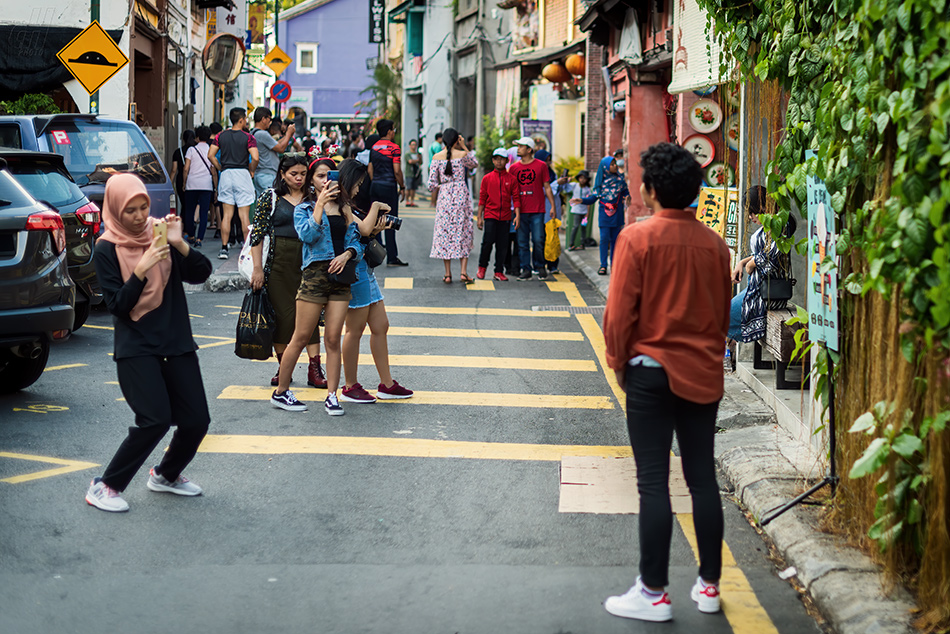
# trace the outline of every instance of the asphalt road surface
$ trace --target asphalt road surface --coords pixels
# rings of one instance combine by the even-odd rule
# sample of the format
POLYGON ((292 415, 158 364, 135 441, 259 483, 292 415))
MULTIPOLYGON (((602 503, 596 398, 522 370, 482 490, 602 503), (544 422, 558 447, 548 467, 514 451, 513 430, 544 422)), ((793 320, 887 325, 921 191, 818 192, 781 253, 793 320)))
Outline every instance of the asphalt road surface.
MULTIPOLYGON (((272 408, 268 401, 275 362, 250 362, 233 355, 233 335, 242 293, 191 293, 188 300, 213 421, 208 439, 185 475, 205 488, 203 497, 182 498, 145 489, 148 466, 157 462, 161 446, 124 494, 132 510, 109 515, 82 500, 90 479, 109 461, 133 419, 115 380, 110 315, 94 310, 86 327, 52 349, 49 369, 31 389, 0 399, 0 631, 4 634, 222 632, 549 633, 674 632, 799 633, 819 631, 791 586, 778 578, 762 541, 728 497, 724 497, 727 554, 723 582, 724 613, 701 615, 687 595, 697 573, 690 514, 680 514, 675 524, 671 563, 672 623, 652 624, 611 617, 602 606, 605 597, 625 592, 637 576, 637 515, 617 512, 615 497, 593 502, 596 512, 563 512, 562 456, 614 462, 629 451, 623 410, 604 372, 597 306, 604 302, 570 267, 552 283, 442 284, 442 262, 428 258, 433 213, 422 209, 408 214, 399 238, 400 254, 411 266, 377 270, 393 325, 389 341, 395 379, 418 393, 412 401, 345 405, 345 417, 326 416, 320 391, 305 388, 305 364, 294 375, 298 397, 312 405, 307 413, 291 413, 272 408)), ((365 335, 359 381, 372 391, 378 380, 365 335)))

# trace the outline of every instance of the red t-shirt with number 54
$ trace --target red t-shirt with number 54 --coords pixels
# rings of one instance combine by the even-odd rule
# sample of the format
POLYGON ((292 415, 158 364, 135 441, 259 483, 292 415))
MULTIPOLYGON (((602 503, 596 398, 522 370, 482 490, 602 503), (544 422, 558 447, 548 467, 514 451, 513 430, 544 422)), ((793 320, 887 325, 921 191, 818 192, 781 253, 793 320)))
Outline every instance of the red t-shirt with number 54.
POLYGON ((533 159, 530 163, 526 164, 519 160, 510 167, 509 172, 516 178, 522 214, 545 213, 545 197, 544 185, 548 180, 548 164, 538 159, 533 159))

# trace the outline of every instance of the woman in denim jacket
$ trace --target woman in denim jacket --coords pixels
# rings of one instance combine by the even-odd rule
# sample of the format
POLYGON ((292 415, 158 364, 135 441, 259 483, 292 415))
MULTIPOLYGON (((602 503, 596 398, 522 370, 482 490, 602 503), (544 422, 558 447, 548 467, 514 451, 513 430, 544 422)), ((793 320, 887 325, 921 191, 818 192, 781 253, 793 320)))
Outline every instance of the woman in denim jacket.
POLYGON ((344 192, 339 189, 337 182, 329 180, 329 172, 337 167, 331 159, 317 158, 310 163, 307 175, 308 190, 305 200, 294 209, 294 224, 303 246, 302 278, 296 299, 296 321, 294 333, 284 352, 280 365, 278 385, 270 400, 274 406, 290 411, 305 411, 307 406, 295 398, 289 387, 292 372, 296 362, 323 314, 325 323, 324 338, 327 359, 326 368, 328 394, 324 405, 329 415, 345 414, 337 399, 341 368, 341 337, 351 295, 349 285, 333 281, 329 275, 342 272, 348 261, 361 259, 364 248, 351 206, 351 201, 356 191, 344 192))

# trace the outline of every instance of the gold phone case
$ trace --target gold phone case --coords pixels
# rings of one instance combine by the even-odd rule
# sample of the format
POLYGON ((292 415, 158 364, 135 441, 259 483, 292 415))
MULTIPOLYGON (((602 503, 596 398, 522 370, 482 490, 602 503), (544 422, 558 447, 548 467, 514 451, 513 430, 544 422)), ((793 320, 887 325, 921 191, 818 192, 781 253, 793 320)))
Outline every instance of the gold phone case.
POLYGON ((165 222, 160 222, 153 225, 153 235, 160 237, 159 246, 164 246, 167 242, 167 232, 168 226, 165 222))

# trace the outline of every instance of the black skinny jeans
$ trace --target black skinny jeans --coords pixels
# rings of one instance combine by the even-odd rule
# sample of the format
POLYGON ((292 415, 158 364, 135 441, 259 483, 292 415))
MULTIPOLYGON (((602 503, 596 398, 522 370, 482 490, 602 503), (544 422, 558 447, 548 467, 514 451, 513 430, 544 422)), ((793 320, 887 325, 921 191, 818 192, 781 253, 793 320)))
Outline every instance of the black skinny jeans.
POLYGON ((483 237, 478 266, 484 269, 488 266, 493 245, 495 250, 495 273, 504 273, 504 266, 508 255, 510 220, 501 220, 484 218, 484 224, 483 237))
POLYGON ((136 426, 132 427, 101 478, 108 486, 120 492, 124 490, 172 425, 176 425, 177 429, 157 469, 158 473, 171 481, 176 480, 195 455, 207 432, 210 421, 206 398, 196 352, 174 357, 135 357, 116 360, 118 378, 122 393, 135 415, 136 426))
POLYGON ((626 373, 627 414, 629 434, 637 467, 637 477, 640 500, 639 532, 640 550, 640 574, 644 585, 655 588, 667 586, 673 520, 669 491, 669 467, 673 433, 677 436, 685 479, 692 498, 694 522, 700 559, 699 574, 706 581, 718 581, 721 574, 722 560, 723 516, 713 451, 716 419, 719 403, 699 404, 688 401, 672 393, 664 369, 640 366, 628 367, 626 373))

